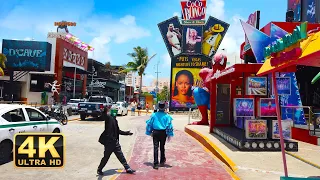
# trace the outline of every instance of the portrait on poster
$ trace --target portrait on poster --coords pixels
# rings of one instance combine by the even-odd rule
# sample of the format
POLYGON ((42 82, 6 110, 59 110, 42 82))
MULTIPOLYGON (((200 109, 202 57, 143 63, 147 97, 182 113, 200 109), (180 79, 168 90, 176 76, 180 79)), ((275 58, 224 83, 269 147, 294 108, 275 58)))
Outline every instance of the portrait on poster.
POLYGON ((276 105, 275 100, 274 98, 260 98, 260 110, 259 108, 260 113, 260 117, 277 117, 276 109, 276 105))
POLYGON ((171 107, 174 108, 196 107, 195 101, 192 93, 193 87, 197 86, 198 87, 202 87, 203 84, 201 79, 199 75, 200 68, 174 68, 172 69, 171 90, 171 107))
POLYGON ((202 40, 202 30, 203 32, 202 26, 182 26, 183 32, 183 53, 188 54, 201 54, 202 40))
POLYGON ((252 98, 235 98, 234 101, 234 116, 237 117, 253 117, 254 115, 254 99, 252 98))
POLYGON ((182 31, 180 23, 178 17, 174 17, 158 24, 159 29, 171 58, 176 56, 180 54, 182 49, 182 44, 181 46, 182 38, 182 31))
POLYGON ((267 78, 265 77, 248 77, 247 80, 247 95, 258 95, 263 96, 267 95, 267 78))
POLYGON ((278 93, 280 95, 291 95, 291 78, 289 77, 280 77, 276 78, 276 81, 278 93))
POLYGON ((220 45, 229 27, 229 24, 225 22, 210 16, 203 30, 204 31, 203 36, 202 50, 202 54, 203 54, 211 58, 214 56, 220 45))

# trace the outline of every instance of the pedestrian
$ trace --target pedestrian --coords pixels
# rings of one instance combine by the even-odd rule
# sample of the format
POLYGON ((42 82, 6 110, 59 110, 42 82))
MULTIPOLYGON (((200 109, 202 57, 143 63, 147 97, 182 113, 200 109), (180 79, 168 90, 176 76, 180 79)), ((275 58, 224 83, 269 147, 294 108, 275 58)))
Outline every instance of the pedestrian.
POLYGON ((147 101, 146 103, 146 115, 148 115, 149 111, 149 105, 147 101))
POLYGON ((99 141, 103 146, 104 144, 104 154, 103 158, 102 158, 97 170, 97 174, 102 175, 104 175, 103 174, 102 170, 108 161, 110 157, 110 156, 113 152, 124 167, 127 173, 132 174, 136 171, 132 169, 131 169, 126 160, 121 149, 121 147, 119 143, 119 135, 130 135, 134 134, 129 131, 123 131, 119 129, 118 122, 115 118, 107 114, 109 109, 106 106, 103 111, 103 113, 99 118, 104 121, 105 121, 105 129, 101 135, 100 136, 99 141))
POLYGON ((142 110, 141 103, 139 101, 137 105, 138 112, 138 116, 142 115, 141 114, 141 108, 142 110))
POLYGON ((154 113, 157 112, 156 105, 154 103, 153 106, 154 113))
POLYGON ((135 100, 134 99, 131 103, 131 116, 135 116, 135 111, 137 104, 135 100))
POLYGON ((158 170, 159 166, 159 157, 158 159, 159 143, 160 145, 160 153, 161 151, 160 160, 160 165, 162 166, 164 165, 166 161, 165 152, 165 147, 166 139, 167 139, 169 143, 170 140, 172 136, 173 138, 173 127, 172 122, 173 118, 168 114, 165 111, 165 103, 161 102, 158 105, 158 112, 153 113, 150 118, 147 122, 146 131, 146 135, 149 135, 153 137, 154 155, 154 159, 153 168, 158 170))

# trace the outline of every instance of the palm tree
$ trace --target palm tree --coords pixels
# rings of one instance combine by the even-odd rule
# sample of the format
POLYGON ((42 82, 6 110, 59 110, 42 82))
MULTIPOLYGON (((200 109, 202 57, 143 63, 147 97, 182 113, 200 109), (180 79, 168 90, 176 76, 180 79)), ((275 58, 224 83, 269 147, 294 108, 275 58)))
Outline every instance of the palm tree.
POLYGON ((6 56, 5 55, 0 53, 0 76, 4 76, 4 70, 2 69, 6 68, 5 63, 7 60, 6 56))
POLYGON ((145 70, 147 67, 151 59, 155 57, 157 55, 155 54, 150 57, 149 57, 147 48, 142 48, 139 46, 133 48, 134 52, 127 54, 134 60, 132 61, 127 63, 124 70, 120 71, 125 73, 130 72, 137 72, 140 77, 140 83, 139 90, 139 94, 141 94, 142 90, 142 78, 144 74, 145 76, 145 70))

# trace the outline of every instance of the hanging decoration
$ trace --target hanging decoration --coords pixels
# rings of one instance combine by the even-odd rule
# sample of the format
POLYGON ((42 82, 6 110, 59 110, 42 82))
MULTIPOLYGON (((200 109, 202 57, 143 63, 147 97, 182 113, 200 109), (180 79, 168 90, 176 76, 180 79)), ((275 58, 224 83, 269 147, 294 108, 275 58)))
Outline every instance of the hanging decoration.
POLYGON ((81 41, 80 39, 73 35, 69 33, 64 36, 73 43, 81 48, 82 48, 89 51, 93 51, 94 49, 93 47, 81 41))

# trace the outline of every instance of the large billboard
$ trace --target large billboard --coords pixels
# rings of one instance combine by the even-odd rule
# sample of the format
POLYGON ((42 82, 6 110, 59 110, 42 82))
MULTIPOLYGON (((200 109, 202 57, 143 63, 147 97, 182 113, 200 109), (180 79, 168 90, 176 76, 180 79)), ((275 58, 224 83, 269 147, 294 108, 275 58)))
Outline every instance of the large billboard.
POLYGON ((28 71, 49 71, 51 63, 51 53, 52 45, 47 42, 29 41, 11 40, 7 40, 3 39, 2 46, 2 52, 7 58, 6 67, 11 70, 28 71))
POLYGON ((301 21, 301 0, 288 0, 288 11, 291 10, 294 12, 294 21, 297 22, 301 21))
POLYGON ((181 0, 182 16, 182 24, 204 24, 205 22, 206 11, 206 7, 207 3, 206 0, 181 0))
POLYGON ((212 59, 213 55, 214 56, 218 49, 229 27, 229 24, 225 22, 210 16, 207 22, 204 27, 203 39, 202 48, 202 54, 212 59))
MULTIPOLYGON (((247 22, 247 24, 251 25, 256 28, 259 29, 260 13, 260 11, 255 11, 255 12, 249 15, 247 22)), ((243 49, 241 54, 243 54, 251 48, 250 45, 249 41, 246 35, 245 36, 245 45, 243 49)))
POLYGON ((182 41, 182 30, 178 17, 174 17, 158 24, 159 29, 164 41, 169 53, 171 57, 174 57, 180 54, 181 53, 182 45, 181 47, 182 41))
POLYGON ((315 23, 316 21, 316 11, 315 0, 307 0, 308 4, 307 2, 307 21, 311 23, 315 23))

